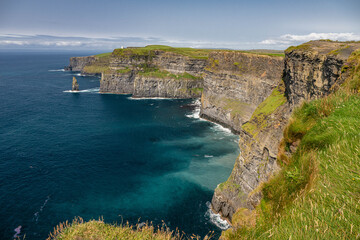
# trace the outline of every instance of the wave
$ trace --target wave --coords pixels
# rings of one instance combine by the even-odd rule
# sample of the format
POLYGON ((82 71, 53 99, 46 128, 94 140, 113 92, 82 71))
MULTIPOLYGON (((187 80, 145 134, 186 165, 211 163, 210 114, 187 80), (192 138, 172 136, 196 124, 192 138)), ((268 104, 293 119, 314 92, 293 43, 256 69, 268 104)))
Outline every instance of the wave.
POLYGON ((54 70, 47 70, 50 72, 61 72, 59 71, 63 72, 66 70, 64 69, 58 69, 54 70))
POLYGON ((84 77, 88 75, 86 75, 81 73, 75 73, 72 75, 84 77))
POLYGON ((200 111, 201 103, 199 99, 197 99, 193 101, 190 105, 191 105, 195 106, 193 111, 192 112, 192 113, 184 115, 186 116, 186 117, 200 120, 204 120, 201 118, 200 117, 200 111))
POLYGON ((178 98, 171 98, 155 97, 147 97, 135 98, 131 96, 126 99, 133 100, 175 100, 178 98))
POLYGON ((212 155, 204 155, 205 158, 212 158, 214 156, 212 155))
POLYGON ((214 126, 210 128, 216 131, 220 131, 224 132, 228 134, 232 134, 232 131, 228 128, 224 127, 221 125, 217 123, 214 123, 214 126))
POLYGON ((92 89, 78 90, 80 91, 66 90, 62 92, 71 93, 99 93, 99 88, 90 88, 92 89))
POLYGON ((216 214, 211 210, 211 206, 210 202, 206 202, 206 206, 208 207, 207 213, 206 211, 205 216, 208 220, 219 228, 223 230, 229 229, 231 226, 228 222, 228 221, 222 219, 220 214, 216 214))
MULTIPOLYGON (((39 216, 39 215, 43 210, 47 203, 50 199, 50 196, 47 196, 47 197, 43 204, 40 208, 39 211, 34 214, 34 216, 33 220, 36 222, 38 222, 39 216)), ((19 227, 21 228, 20 225, 19 227)))

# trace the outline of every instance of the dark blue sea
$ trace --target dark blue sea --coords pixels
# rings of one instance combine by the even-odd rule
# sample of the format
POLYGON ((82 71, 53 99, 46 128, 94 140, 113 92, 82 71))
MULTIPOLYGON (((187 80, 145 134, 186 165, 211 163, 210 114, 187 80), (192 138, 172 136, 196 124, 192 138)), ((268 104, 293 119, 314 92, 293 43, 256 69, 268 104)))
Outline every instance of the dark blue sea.
POLYGON ((203 236, 212 230, 219 235, 221 222, 216 215, 210 214, 208 206, 215 187, 229 176, 239 151, 237 143, 238 137, 218 125, 198 118, 198 103, 194 100, 173 100, 157 99, 135 100, 128 95, 99 94, 99 76, 82 76, 77 72, 66 72, 62 70, 72 56, 91 55, 92 53, 67 52, 63 53, 34 53, 0 52, 0 235, 0 239, 12 239, 16 228, 21 227, 20 237, 26 235, 26 239, 45 239, 57 224, 78 216, 88 220, 103 217, 106 223, 120 223, 128 221, 132 224, 149 221, 156 225, 164 223, 172 229, 178 229, 189 235, 194 234, 203 236), (77 77, 81 90, 78 94, 69 92, 73 76, 77 77))

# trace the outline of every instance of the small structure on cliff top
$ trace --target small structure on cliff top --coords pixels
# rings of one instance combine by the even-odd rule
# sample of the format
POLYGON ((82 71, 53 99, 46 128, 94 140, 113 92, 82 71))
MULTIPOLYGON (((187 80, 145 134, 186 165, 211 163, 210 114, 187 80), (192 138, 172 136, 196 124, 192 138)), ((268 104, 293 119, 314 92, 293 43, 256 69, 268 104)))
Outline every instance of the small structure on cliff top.
POLYGON ((79 91, 79 85, 76 78, 74 76, 73 78, 72 87, 72 91, 79 91))

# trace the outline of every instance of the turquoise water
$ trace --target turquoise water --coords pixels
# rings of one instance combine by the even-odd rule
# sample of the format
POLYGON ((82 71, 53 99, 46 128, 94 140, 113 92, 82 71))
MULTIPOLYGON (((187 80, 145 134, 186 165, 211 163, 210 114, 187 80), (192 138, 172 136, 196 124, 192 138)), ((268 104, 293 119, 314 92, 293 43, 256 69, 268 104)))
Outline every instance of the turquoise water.
POLYGON ((194 100, 162 100, 158 99, 134 100, 127 95, 98 94, 99 78, 92 76, 76 76, 82 91, 78 93, 69 93, 73 76, 80 73, 60 71, 68 62, 70 56, 87 55, 91 53, 2 53, 0 55, 0 158, 0 239, 10 239, 15 233, 14 229, 21 225, 20 237, 26 234, 26 239, 45 239, 54 226, 61 222, 80 216, 87 220, 101 216, 109 223, 128 221, 133 224, 138 222, 151 221, 156 225, 164 222, 172 229, 178 228, 188 234, 198 234, 202 236, 213 230, 217 235, 222 230, 211 221, 214 216, 209 214, 207 204, 211 199, 215 187, 229 176, 238 153, 237 137, 218 125, 199 119, 197 115, 198 108, 194 100))

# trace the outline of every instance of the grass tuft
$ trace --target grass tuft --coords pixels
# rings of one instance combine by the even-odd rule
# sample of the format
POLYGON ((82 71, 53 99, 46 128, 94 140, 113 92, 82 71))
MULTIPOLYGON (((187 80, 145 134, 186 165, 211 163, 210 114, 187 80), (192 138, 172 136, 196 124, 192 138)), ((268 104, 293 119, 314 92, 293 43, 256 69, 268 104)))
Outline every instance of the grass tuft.
MULTIPOLYGON (((104 221, 101 217, 99 220, 92 220, 85 222, 81 217, 77 217, 70 223, 67 221, 56 226, 47 239, 48 240, 72 240, 76 239, 89 240, 97 239, 100 240, 107 239, 138 240, 171 240, 194 239, 202 239, 198 236, 193 235, 188 237, 178 231, 172 231, 164 224, 160 227, 155 227, 150 223, 141 223, 134 226, 130 225, 129 223, 117 225, 104 223, 104 221)), ((211 233, 203 238, 205 240, 209 240, 213 234, 211 233)))

